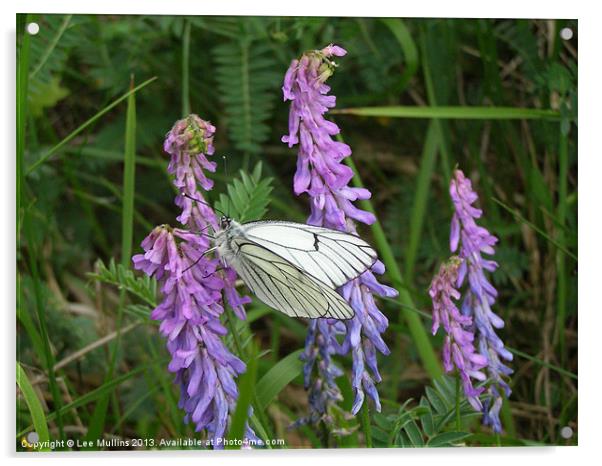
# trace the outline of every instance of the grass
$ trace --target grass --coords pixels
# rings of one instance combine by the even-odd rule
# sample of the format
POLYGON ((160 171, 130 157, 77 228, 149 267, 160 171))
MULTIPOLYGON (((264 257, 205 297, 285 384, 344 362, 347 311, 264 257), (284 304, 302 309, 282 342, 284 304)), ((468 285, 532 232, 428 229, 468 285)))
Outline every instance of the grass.
MULTIPOLYGON (((33 422, 33 426, 39 437, 39 442, 43 443, 50 441, 46 416, 43 408, 27 375, 18 362, 17 364, 17 373, 16 378, 17 384, 22 392, 30 412, 33 422)), ((44 448, 43 451, 50 451, 50 448, 44 448)))
MULTIPOLYGON (((347 437, 306 426, 289 431, 288 426, 308 412, 299 355, 307 332, 304 322, 278 315, 257 302, 248 307, 246 323, 228 319, 231 350, 248 363, 248 372, 236 380, 241 394, 229 435, 239 439, 247 422, 261 438, 285 437, 285 447, 390 447, 382 425, 408 422, 403 444, 445 445, 448 440, 474 445, 553 444, 560 423, 577 429, 576 272, 577 260, 576 83, 576 44, 550 38, 551 21, 485 20, 230 18, 43 16, 19 15, 17 86, 18 383, 17 442, 32 429, 49 438, 65 438, 82 426, 89 440, 105 436, 163 438, 198 436, 184 421, 164 344, 148 314, 157 300, 88 277, 98 258, 130 268, 130 258, 153 225, 176 221, 171 188, 161 138, 176 119, 192 111, 216 124, 216 158, 228 155, 229 173, 216 169, 214 194, 222 193, 241 168, 263 163, 263 177, 274 178, 267 217, 304 221, 308 213, 307 198, 290 193, 295 154, 279 142, 286 129, 288 107, 280 102, 281 79, 290 60, 304 49, 338 41, 349 50, 329 82, 337 99, 336 121, 353 152, 354 185, 368 187, 374 196, 359 206, 376 214, 379 220, 365 234, 377 248, 388 272, 383 281, 399 289, 400 297, 378 303, 391 322, 384 339, 394 352, 389 357, 378 356, 383 382, 377 386, 383 402, 382 416, 366 404, 356 418, 330 412, 339 427, 352 431, 347 437), (429 301, 426 290, 437 265, 447 257, 450 210, 447 187, 452 169, 457 164, 470 176, 480 196, 484 225, 499 237, 498 272, 492 277, 500 297, 495 309, 507 325, 499 332, 514 356, 513 394, 502 408, 506 434, 496 437, 465 414, 455 389, 445 395, 444 433, 425 432, 421 398, 441 389, 440 338, 429 336, 429 301), (244 50, 256 60, 243 60, 244 78, 213 73, 217 60, 228 60, 212 50, 244 50), (55 78, 69 93, 56 101, 49 86, 43 103, 31 100, 30 83, 49 83, 55 78), (244 97, 245 132, 229 131, 231 110, 237 106, 234 82, 244 97), (36 19, 42 26, 39 36, 23 34, 24 25, 36 19), (150 78, 127 90, 132 75, 150 78), (258 144, 252 151, 239 149, 250 141, 258 144)), ((347 410, 353 401, 349 357, 334 356, 345 374, 337 379, 347 410)))

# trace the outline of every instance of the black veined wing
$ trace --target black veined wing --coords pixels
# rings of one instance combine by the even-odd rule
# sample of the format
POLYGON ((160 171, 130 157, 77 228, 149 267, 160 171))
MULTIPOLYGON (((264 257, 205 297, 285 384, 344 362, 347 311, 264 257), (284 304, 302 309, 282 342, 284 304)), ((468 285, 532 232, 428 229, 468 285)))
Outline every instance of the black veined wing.
POLYGON ((354 317, 354 311, 346 301, 331 287, 315 278, 284 258, 260 244, 246 238, 240 238, 232 239, 231 245, 234 255, 229 264, 235 269, 240 277, 254 294, 266 304, 292 317, 348 319, 354 317))
POLYGON ((272 221, 247 222, 241 226, 246 238, 255 243, 264 247, 310 275, 319 281, 333 288, 337 288, 360 275, 372 266, 377 259, 377 254, 369 244, 359 237, 349 233, 308 225, 290 222, 272 221))

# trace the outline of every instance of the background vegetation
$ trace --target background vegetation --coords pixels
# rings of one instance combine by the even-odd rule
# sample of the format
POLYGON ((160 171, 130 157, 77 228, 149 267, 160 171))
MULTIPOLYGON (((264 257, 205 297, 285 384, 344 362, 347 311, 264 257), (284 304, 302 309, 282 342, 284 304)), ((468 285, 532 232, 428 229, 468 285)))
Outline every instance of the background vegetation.
MULTIPOLYGON (((385 337, 394 354, 381 360, 383 413, 365 412, 357 419, 341 419, 341 426, 353 434, 318 436, 310 428, 286 429, 307 411, 298 356, 304 340, 306 322, 285 317, 256 302, 248 307, 249 321, 236 323, 243 347, 231 347, 255 367, 255 382, 244 379, 243 390, 255 390, 253 404, 267 433, 285 439, 287 447, 367 446, 576 444, 578 436, 562 439, 559 428, 569 425, 577 432, 577 21, 318 18, 299 18, 22 15, 18 17, 17 161, 18 203, 17 442, 34 427, 41 438, 159 439, 195 436, 177 407, 178 393, 165 366, 168 356, 149 311, 155 301, 154 284, 128 272, 131 255, 154 224, 175 223, 174 192, 167 174, 162 139, 175 120, 192 111, 217 125, 216 154, 228 156, 228 171, 219 163, 215 196, 243 172, 250 173, 262 195, 246 201, 257 215, 267 206, 266 217, 303 221, 308 215, 307 199, 291 195, 296 154, 279 141, 287 131, 288 105, 283 103, 279 86, 290 61, 304 51, 337 42, 348 50, 330 83, 341 111, 333 116, 353 150, 353 159, 364 184, 371 189, 380 224, 361 233, 390 249, 389 281, 402 291, 402 300, 381 303, 392 324, 385 337), (501 293, 497 311, 507 323, 500 335, 515 354, 512 397, 503 407, 504 435, 492 436, 456 396, 453 379, 435 377, 440 369, 425 362, 424 353, 440 351, 441 336, 418 342, 430 329, 428 285, 440 262, 447 257, 451 208, 446 186, 456 163, 473 179, 485 214, 483 222, 500 240, 494 281, 501 293), (37 36, 24 34, 24 26, 34 20, 41 26, 37 36), (558 32, 568 26, 574 33, 572 40, 562 40, 558 32)), ((346 376, 339 379, 346 409, 351 406, 351 390, 346 376)))

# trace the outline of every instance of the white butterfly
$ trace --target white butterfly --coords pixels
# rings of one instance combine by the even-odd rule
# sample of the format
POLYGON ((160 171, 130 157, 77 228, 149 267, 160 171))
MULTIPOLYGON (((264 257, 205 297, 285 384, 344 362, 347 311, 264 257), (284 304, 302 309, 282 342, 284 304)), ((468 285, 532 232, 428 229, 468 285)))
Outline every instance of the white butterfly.
POLYGON ((246 285, 261 301, 273 308, 293 317, 349 319, 355 315, 353 309, 335 289, 357 277, 370 268, 377 259, 377 254, 371 246, 359 237, 348 233, 299 223, 280 221, 258 221, 241 224, 224 215, 220 222, 220 229, 215 234, 215 246, 224 264, 233 267, 246 285))

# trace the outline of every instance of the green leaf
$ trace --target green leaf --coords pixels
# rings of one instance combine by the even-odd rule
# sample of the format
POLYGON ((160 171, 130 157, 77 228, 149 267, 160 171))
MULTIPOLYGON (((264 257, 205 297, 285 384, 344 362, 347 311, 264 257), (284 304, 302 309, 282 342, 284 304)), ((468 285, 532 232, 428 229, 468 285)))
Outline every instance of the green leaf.
POLYGON ((415 421, 412 418, 406 425, 404 429, 409 439, 413 446, 417 447, 424 446, 424 440, 422 435, 415 421))
POLYGON ((525 119, 535 119, 560 120, 560 113, 552 110, 514 107, 438 106, 389 106, 385 107, 366 107, 339 109, 330 112, 334 114, 341 114, 361 116, 396 118, 403 118, 472 119, 485 120, 500 119, 504 120, 525 119))
POLYGON ((265 410, 274 398, 279 394, 282 389, 298 376, 302 372, 304 363, 298 358, 303 350, 300 349, 290 354, 281 360, 275 365, 259 380, 256 391, 257 395, 258 409, 265 410))
POLYGON ((439 395, 444 401, 449 408, 455 406, 456 398, 455 383, 449 376, 444 375, 436 379, 434 379, 433 384, 437 390, 439 395))
POLYGON ((266 214, 270 199, 272 178, 267 178, 261 179, 261 164, 259 163, 255 168, 251 176, 241 170, 239 178, 233 180, 227 187, 228 195, 221 194, 219 199, 216 203, 216 209, 226 213, 233 218, 242 223, 260 219, 266 214))
MULTIPOLYGON (((35 391, 25 372, 17 361, 16 381, 24 397, 30 412, 35 432, 39 435, 39 441, 44 442, 49 440, 48 422, 40 401, 37 396, 35 391)), ((42 451, 50 451, 49 447, 41 450, 42 451)), ((30 429, 28 428, 25 432, 30 429)))
POLYGON ((425 389, 427 397, 430 402, 436 410, 438 414, 442 414, 446 413, 448 409, 445 405, 445 403, 438 394, 436 390, 429 386, 428 385, 425 389))
POLYGON ((99 258, 95 265, 97 272, 88 274, 90 278, 117 286, 120 290, 123 289, 143 300, 150 306, 154 308, 156 305, 156 298, 157 292, 155 280, 145 275, 137 278, 132 271, 120 264, 116 265, 114 259, 111 259, 108 269, 99 258))
POLYGON ((416 45, 408 28, 403 20, 399 18, 386 18, 381 20, 391 31, 399 43, 403 51, 405 64, 399 83, 396 87, 396 91, 399 92, 403 91, 407 86, 411 79, 416 73, 418 69, 418 53, 416 45))
POLYGON ((570 251, 562 244, 557 241, 541 229, 521 215, 518 210, 512 208, 501 201, 493 197, 493 201, 500 205, 503 208, 510 213, 519 221, 527 225, 544 238, 555 246, 561 251, 576 261, 578 260, 577 256, 570 251))
POLYGON ((459 442, 468 437, 472 434, 465 432, 445 432, 435 436, 428 441, 427 444, 428 447, 440 447, 449 446, 459 442))
POLYGON ((434 432, 434 424, 433 417, 430 405, 426 398, 422 397, 420 401, 420 406, 425 408, 424 413, 420 415, 420 419, 422 427, 424 432, 429 438, 433 436, 434 432))
POLYGON ((41 83, 30 91, 29 96, 30 101, 29 106, 32 115, 38 117, 42 115, 45 108, 52 108, 61 100, 69 95, 69 90, 61 85, 59 77, 54 77, 48 82, 41 83))
MULTIPOLYGON (((272 113, 275 95, 273 83, 280 79, 279 75, 275 72, 277 63, 274 59, 271 47, 266 42, 256 42, 242 31, 239 35, 230 41, 214 47, 212 51, 216 63, 215 74, 220 97, 225 109, 228 125, 229 135, 237 149, 249 153, 259 153, 261 149, 261 144, 267 140, 271 129, 266 123, 272 113)), ((242 23, 241 28, 245 29, 246 25, 242 23)))

